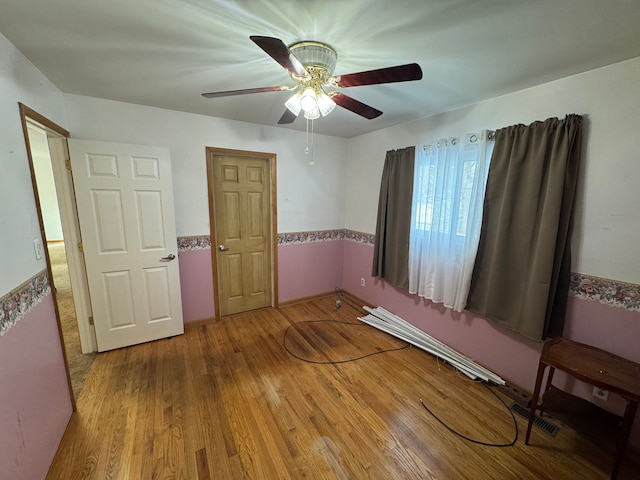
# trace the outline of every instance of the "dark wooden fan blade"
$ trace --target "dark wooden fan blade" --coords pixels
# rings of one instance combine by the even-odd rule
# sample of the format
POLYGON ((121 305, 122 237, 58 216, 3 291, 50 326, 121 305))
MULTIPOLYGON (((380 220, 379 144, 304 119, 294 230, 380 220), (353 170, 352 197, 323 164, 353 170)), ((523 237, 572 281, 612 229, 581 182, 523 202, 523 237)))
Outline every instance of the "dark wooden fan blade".
POLYGON ((277 38, 260 36, 250 36, 250 39, 255 43, 291 74, 303 77, 310 76, 302 64, 290 51, 286 44, 277 38))
POLYGON ((368 119, 372 119, 380 116, 383 112, 376 109, 339 92, 331 92, 329 95, 336 104, 368 119))
POLYGON ((288 87, 280 86, 273 86, 271 87, 265 87, 245 89, 226 91, 215 92, 207 93, 203 93, 202 96, 208 98, 213 98, 233 96, 240 95, 265 92, 278 91, 288 90, 288 87))
POLYGON ((278 122, 278 124, 290 124, 294 122, 296 120, 297 116, 292 112, 288 109, 287 108, 278 122))
POLYGON ((336 76, 336 85, 343 87, 349 87, 358 86, 419 80, 422 78, 422 71, 420 66, 416 63, 397 66, 336 76))

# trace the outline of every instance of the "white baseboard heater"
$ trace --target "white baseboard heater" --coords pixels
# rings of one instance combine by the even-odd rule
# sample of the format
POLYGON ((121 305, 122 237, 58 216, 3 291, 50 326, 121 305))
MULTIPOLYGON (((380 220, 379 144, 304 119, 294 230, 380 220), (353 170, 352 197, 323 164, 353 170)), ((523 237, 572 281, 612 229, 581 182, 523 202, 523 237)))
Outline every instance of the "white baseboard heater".
POLYGON ((490 371, 419 329, 400 317, 380 307, 372 308, 365 306, 363 308, 370 313, 363 317, 358 317, 359 320, 365 323, 411 344, 425 351, 434 355, 450 364, 471 379, 489 381, 498 385, 505 385, 505 381, 500 377, 490 371))

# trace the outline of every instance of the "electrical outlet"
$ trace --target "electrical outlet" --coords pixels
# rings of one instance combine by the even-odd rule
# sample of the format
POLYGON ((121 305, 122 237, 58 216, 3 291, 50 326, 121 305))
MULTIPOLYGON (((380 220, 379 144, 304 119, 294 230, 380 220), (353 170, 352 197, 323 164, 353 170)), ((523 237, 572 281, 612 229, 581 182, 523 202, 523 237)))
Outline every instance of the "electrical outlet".
POLYGON ((365 278, 363 277, 362 276, 360 280, 360 284, 363 288, 365 285, 365 278))
POLYGON ((595 387, 593 389, 592 395, 604 401, 607 401, 609 396, 609 391, 595 387))

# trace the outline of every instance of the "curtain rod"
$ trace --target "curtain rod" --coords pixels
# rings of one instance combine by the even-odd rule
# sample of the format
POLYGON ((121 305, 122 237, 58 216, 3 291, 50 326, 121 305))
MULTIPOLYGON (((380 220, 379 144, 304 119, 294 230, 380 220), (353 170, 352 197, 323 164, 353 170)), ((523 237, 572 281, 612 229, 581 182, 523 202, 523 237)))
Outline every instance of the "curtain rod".
MULTIPOLYGON (((493 140, 495 137, 495 131, 493 130, 484 130, 487 132, 486 137, 487 135, 487 140, 493 140)), ((471 134, 470 140, 472 143, 476 141, 478 139, 477 134, 471 134)), ((452 145, 454 145, 458 143, 458 137, 450 137, 448 138, 452 138, 452 145)), ((428 147, 432 145, 430 144, 423 144, 423 148, 427 148, 428 147)), ((438 141, 443 140, 443 139, 439 139, 438 141)), ((446 141, 448 139, 444 139, 446 141)))

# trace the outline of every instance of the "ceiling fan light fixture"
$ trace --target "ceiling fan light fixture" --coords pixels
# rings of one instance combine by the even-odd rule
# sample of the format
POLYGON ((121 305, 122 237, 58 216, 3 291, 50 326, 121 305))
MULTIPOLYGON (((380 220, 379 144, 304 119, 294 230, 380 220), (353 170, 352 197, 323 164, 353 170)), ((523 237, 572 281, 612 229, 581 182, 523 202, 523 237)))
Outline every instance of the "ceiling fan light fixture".
POLYGON ((285 107, 295 115, 298 116, 301 110, 301 102, 302 92, 298 91, 285 102, 285 107))
POLYGON ((300 100, 301 109, 307 112, 319 109, 318 108, 317 96, 314 88, 310 87, 306 87, 302 92, 300 100))
POLYGON ((330 96, 326 94, 322 89, 317 96, 317 101, 318 107, 322 116, 327 116, 332 112, 336 105, 336 103, 332 100, 330 96))
POLYGON ((260 48, 288 72, 295 85, 290 87, 284 86, 274 86, 205 93, 201 94, 207 98, 214 98, 265 92, 297 90, 285 103, 286 109, 278 122, 279 125, 292 124, 304 109, 306 119, 313 119, 330 114, 337 105, 369 120, 379 117, 383 112, 344 94, 335 91, 325 92, 324 87, 331 89, 421 80, 423 76, 421 67, 416 63, 387 67, 335 76, 333 74, 337 59, 337 52, 327 44, 315 41, 300 41, 287 46, 280 38, 253 35, 248 37, 260 48))

